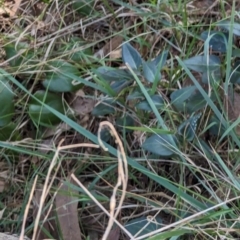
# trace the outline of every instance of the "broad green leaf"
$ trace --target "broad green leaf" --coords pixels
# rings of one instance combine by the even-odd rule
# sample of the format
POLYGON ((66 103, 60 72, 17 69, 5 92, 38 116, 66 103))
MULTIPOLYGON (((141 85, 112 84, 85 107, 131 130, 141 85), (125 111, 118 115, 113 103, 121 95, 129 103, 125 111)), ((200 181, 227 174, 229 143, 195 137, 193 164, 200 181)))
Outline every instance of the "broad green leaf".
POLYGON ((93 52, 91 48, 90 47, 88 48, 81 49, 83 47, 88 43, 78 37, 72 37, 68 43, 64 46, 63 52, 68 51, 75 51, 69 56, 70 60, 71 60, 78 63, 80 62, 87 61, 87 63, 90 63, 89 59, 91 58, 87 57, 86 56, 86 55, 91 57, 93 56, 93 52), (76 51, 75 49, 77 49, 80 48, 81 50, 76 51))
POLYGON ((212 86, 214 85, 212 84, 219 83, 221 79, 221 71, 219 67, 217 70, 210 72, 203 72, 202 75, 202 83, 206 84, 210 84, 212 86))
POLYGON ((209 159, 213 160, 214 158, 214 154, 212 150, 209 146, 203 139, 199 138, 198 137, 198 141, 195 142, 197 143, 195 143, 199 149, 203 154, 203 155, 207 156, 207 159, 209 159))
POLYGON ((185 239, 185 238, 180 238, 182 235, 186 234, 186 238, 187 239, 189 235, 194 233, 194 230, 192 229, 172 229, 174 230, 170 230, 160 233, 161 234, 156 234, 155 236, 147 238, 147 240, 176 240, 185 239))
POLYGON ((240 49, 236 48, 238 49, 232 49, 232 57, 240 57, 240 49))
POLYGON ((191 58, 187 59, 183 61, 188 68, 197 72, 201 72, 212 71, 219 69, 219 68, 221 64, 220 59, 218 56, 212 55, 206 56, 198 55, 200 56, 195 56, 191 58))
POLYGON ((206 39, 210 38, 209 44, 209 48, 210 48, 214 51, 222 53, 225 53, 227 49, 227 44, 226 46, 228 39, 228 33, 226 33, 215 31, 205 31, 203 32, 202 32, 200 37, 205 41, 206 39))
POLYGON ((124 89, 131 84, 131 82, 126 80, 119 80, 121 81, 117 81, 111 84, 111 87, 113 91, 117 94, 118 93, 124 89))
MULTIPOLYGON (((133 158, 127 157, 128 163, 130 167, 137 170, 145 175, 154 181, 161 186, 165 188, 171 192, 174 193, 178 192, 182 199, 188 203, 191 202, 191 206, 198 211, 202 209, 205 210, 205 205, 190 194, 186 191, 182 189, 175 185, 169 180, 156 173, 153 173, 146 168, 133 158)), ((63 114, 56 110, 52 107, 46 104, 43 105, 52 113, 57 116, 63 121, 67 123, 73 129, 80 134, 81 134, 94 143, 99 144, 97 136, 92 133, 74 121, 64 114, 63 114)), ((18 81, 9 74, 4 69, 0 68, 0 73, 5 75, 15 85, 25 93, 35 99, 40 105, 42 103, 35 97, 18 81)), ((37 152, 32 152, 23 148, 19 146, 13 146, 6 142, 0 142, 0 146, 19 152, 34 154, 37 152)), ((115 156, 119 155, 117 149, 108 144, 104 145, 108 148, 108 152, 115 156)), ((109 173, 109 169, 113 170, 112 165, 101 173, 101 178, 105 174, 109 173)))
POLYGON ((103 128, 100 133, 101 140, 105 142, 109 142, 109 141, 111 137, 110 131, 106 128, 103 128))
POLYGON ((171 140, 173 137, 174 139, 174 135, 160 134, 159 135, 155 134, 150 137, 143 143, 142 148, 152 153, 162 156, 171 156, 176 153, 176 143, 171 140))
POLYGON ((188 86, 175 91, 170 95, 171 100, 171 104, 179 111, 184 111, 185 109, 185 105, 184 105, 187 99, 188 100, 192 95, 196 94, 197 88, 194 86, 188 86))
POLYGON ((158 68, 156 66, 153 62, 143 62, 143 74, 146 80, 150 82, 154 82, 156 78, 157 76, 159 80, 159 77, 160 73, 158 72, 158 68))
MULTIPOLYGON (((34 99, 31 99, 29 105, 29 115, 31 119, 36 125, 51 126, 56 124, 60 122, 60 119, 47 108, 38 102, 34 99)), ((43 103, 53 108, 57 111, 61 113, 64 113, 64 108, 61 95, 39 90, 41 91, 37 91, 34 95, 34 97, 41 101, 43 103)))
POLYGON ((183 136, 186 140, 190 142, 194 139, 195 135, 195 132, 197 127, 198 121, 201 116, 201 113, 191 117, 185 121, 179 126, 178 131, 179 135, 183 136))
POLYGON ((209 120, 208 124, 209 126, 211 123, 211 127, 209 129, 209 133, 213 135, 214 136, 222 136, 224 133, 226 129, 219 120, 216 116, 211 116, 211 118, 209 120))
MULTIPOLYGON (((231 21, 225 20, 221 21, 216 25, 226 30, 230 31, 231 25, 231 21)), ((234 23, 233 26, 233 34, 239 36, 240 36, 240 24, 238 23, 234 23)))
POLYGON ((162 69, 166 62, 168 55, 169 52, 166 50, 164 51, 160 54, 153 60, 152 59, 152 64, 153 62, 155 66, 160 70, 162 69))
POLYGON ((239 84, 240 82, 240 62, 238 59, 234 64, 232 72, 230 76, 230 82, 236 84, 236 83, 239 84))
POLYGON ((106 100, 102 102, 95 106, 94 109, 93 109, 91 114, 94 116, 104 116, 109 114, 113 114, 115 113, 115 109, 114 107, 115 105, 114 100, 106 100))
POLYGON ((13 44, 7 44, 4 48, 6 55, 6 59, 8 60, 12 58, 13 58, 13 59, 9 61, 10 66, 12 67, 16 67, 20 66, 23 60, 23 57, 21 56, 15 57, 18 53, 18 49, 15 49, 15 45, 13 44))
POLYGON ((142 63, 142 59, 138 51, 134 48, 128 43, 124 43, 122 47, 122 58, 124 63, 128 63, 131 68, 137 70, 135 69, 139 69, 139 68, 142 63))
POLYGON ((0 127, 0 141, 6 141, 10 140, 14 141, 19 140, 20 135, 18 130, 16 130, 17 128, 17 124, 16 124, 12 122, 10 122, 10 123, 2 127, 0 127))
POLYGON ((110 68, 112 67, 102 66, 104 67, 100 67, 95 71, 94 71, 97 75, 107 81, 111 81, 109 82, 123 80, 128 80, 132 79, 132 75, 130 74, 128 70, 124 69, 110 68))
MULTIPOLYGON (((130 220, 127 224, 124 225, 124 226, 133 236, 138 237, 148 234, 162 227, 162 219, 159 217, 158 216, 154 218, 154 219, 150 221, 144 216, 130 220), (139 233, 139 234, 136 233, 140 232, 139 233), (134 235, 138 234, 137 235, 137 236, 134 235)), ((145 239, 147 238, 142 238, 145 239)))
MULTIPOLYGON (((185 112, 189 114, 191 114, 197 111, 198 111, 203 108, 206 107, 207 103, 205 99, 199 91, 198 91, 188 99, 185 104, 185 112)), ((213 99, 213 95, 211 95, 211 99, 213 99)))
POLYGON ((15 44, 11 43, 9 44, 7 44, 4 48, 6 55, 6 59, 8 60, 12 58, 13 59, 9 61, 10 66, 13 67, 17 68, 20 67, 26 71, 33 71, 36 69, 36 65, 40 62, 34 57, 36 57, 33 51, 32 50, 28 50, 29 46, 28 44, 24 43, 19 43, 15 48, 15 44), (23 51, 22 55, 21 53, 20 55, 20 51, 23 51), (14 56, 19 55, 16 57, 14 56))
POLYGON ((73 9, 79 13, 81 15, 86 15, 86 16, 90 15, 93 9, 94 3, 94 1, 92 0, 74 0, 72 5, 73 9))
POLYGON ((127 132, 131 132, 134 131, 127 127, 135 126, 134 125, 134 119, 130 116, 126 115, 128 116, 124 116, 120 118, 117 118, 116 123, 117 128, 119 128, 119 129, 127 132))
MULTIPOLYGON (((144 96, 142 92, 138 89, 134 89, 134 91, 130 94, 127 96, 127 101, 131 100, 144 99, 144 96)), ((146 87, 146 91, 150 94, 151 91, 152 90, 146 87)))
MULTIPOLYGON (((151 97, 151 98, 157 109, 162 109, 164 106, 164 102, 163 98, 159 95, 154 95, 152 96, 151 97)), ((152 110, 148 102, 148 101, 145 100, 140 102, 136 105, 137 110, 138 109, 139 109, 147 111, 152 111, 152 110)))
POLYGON ((64 74, 69 73, 73 75, 79 76, 80 74, 79 70, 73 65, 69 63, 62 60, 58 60, 60 61, 54 61, 49 63, 49 64, 46 68, 46 74, 45 79, 42 83, 45 88, 54 92, 70 92, 75 91, 81 88, 81 84, 73 85, 72 83, 75 79, 65 76, 67 75, 64 74))
POLYGON ((14 114, 14 100, 13 102, 14 94, 12 88, 9 83, 9 80, 7 80, 2 77, 0 77, 0 126, 4 126, 8 124, 11 120, 14 114))

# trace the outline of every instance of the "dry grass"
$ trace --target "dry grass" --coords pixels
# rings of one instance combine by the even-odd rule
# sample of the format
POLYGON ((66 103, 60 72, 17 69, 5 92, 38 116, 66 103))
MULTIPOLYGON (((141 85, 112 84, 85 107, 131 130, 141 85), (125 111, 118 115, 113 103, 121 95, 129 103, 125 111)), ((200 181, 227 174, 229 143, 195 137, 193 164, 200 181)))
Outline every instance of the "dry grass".
MULTIPOLYGON (((13 85, 16 113, 14 117, 15 127, 11 134, 17 133, 18 138, 1 141, 0 182, 0 208, 5 210, 0 227, 1 232, 9 232, 19 234, 21 240, 25 234, 32 239, 39 239, 43 236, 50 239, 63 239, 64 234, 56 219, 59 211, 55 208, 56 198, 67 193, 71 200, 67 205, 78 201, 76 208, 72 208, 68 213, 78 217, 80 234, 79 239, 125 239, 146 239, 153 234, 164 233, 161 237, 155 239, 239 239, 239 209, 239 184, 237 178, 239 170, 238 147, 230 138, 220 142, 215 138, 209 137, 206 128, 210 110, 205 111, 199 129, 200 136, 207 140, 211 149, 220 161, 215 163, 200 147, 186 143, 181 144, 179 153, 187 162, 183 162, 176 158, 164 158, 148 155, 140 148, 147 136, 146 131, 135 131, 122 133, 116 126, 116 120, 127 112, 135 120, 135 126, 151 129, 157 129, 157 118, 152 114, 142 114, 125 99, 138 83, 135 83, 115 97, 123 104, 115 106, 116 113, 105 117, 92 116, 91 112, 95 103, 101 103, 103 92, 86 84, 93 83, 104 88, 101 81, 94 75, 93 70, 102 65, 118 68, 125 68, 121 61, 121 46, 126 42, 130 42, 141 54, 145 60, 152 59, 165 49, 169 49, 170 56, 162 73, 162 80, 157 89, 168 102, 170 93, 174 90, 187 85, 191 81, 182 71, 177 61, 177 57, 185 59, 203 52, 203 43, 197 36, 203 31, 214 27, 214 23, 232 14, 231 2, 205 0, 183 1, 92 1, 93 11, 85 16, 77 13, 73 9, 70 2, 60 1, 39 1, 35 2, 22 0, 14 2, 8 1, 0 2, 0 68, 5 70, 18 81, 19 85, 13 85), (53 61, 60 59, 67 60, 77 66, 86 83, 78 92, 60 93, 65 105, 65 115, 70 117, 56 127, 47 127, 35 126, 28 117, 28 105, 33 93, 42 88, 41 82, 47 77, 43 69, 53 61), (29 46, 20 50, 19 55, 33 52, 34 65, 30 60, 14 68, 10 64, 18 56, 14 55, 8 60, 4 48, 12 42, 16 48, 24 43, 29 46), (147 224, 154 223, 159 227, 136 237, 126 226, 129 220, 146 216, 147 224), (105 124, 110 128, 110 138, 108 142, 115 150, 117 156, 105 150, 105 146, 101 141, 99 129, 105 124), (74 123, 98 137, 98 144, 92 144, 91 136, 76 130, 74 123), (83 42, 69 47, 70 40, 76 37, 80 38, 83 42), (83 53, 78 61, 70 60, 74 53, 83 53), (69 192, 61 193, 61 187, 65 183, 68 187, 69 192), (176 186, 180 193, 174 192, 169 184, 176 186), (197 202, 187 202, 188 196, 192 197, 197 202), (197 206, 199 202, 206 208, 197 206), (160 217, 162 224, 156 223, 160 217), (41 192, 40 198, 37 192, 41 192)), ((174 132, 184 117, 176 114, 169 103, 165 121, 170 130, 174 132)), ((236 9, 240 8, 240 3, 236 2, 236 9)), ((237 37, 234 43, 239 46, 237 37)), ((239 21, 239 14, 234 17, 239 21)))

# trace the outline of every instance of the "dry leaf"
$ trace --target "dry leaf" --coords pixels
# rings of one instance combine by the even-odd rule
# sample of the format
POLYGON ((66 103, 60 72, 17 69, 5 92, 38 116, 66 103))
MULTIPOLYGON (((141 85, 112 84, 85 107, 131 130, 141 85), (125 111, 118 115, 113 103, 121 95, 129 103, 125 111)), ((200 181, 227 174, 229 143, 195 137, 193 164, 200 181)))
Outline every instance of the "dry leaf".
POLYGON ((215 0, 195 0, 190 3, 197 8, 202 8, 200 9, 204 8, 208 8, 212 6, 215 0))
POLYGON ((111 54, 112 51, 117 49, 122 43, 123 41, 123 37, 119 36, 116 36, 114 37, 102 48, 95 53, 94 56, 99 58, 103 58, 109 54, 111 54))
POLYGON ((78 205, 77 198, 72 196, 74 195, 72 194, 76 194, 76 191, 64 184, 63 183, 55 199, 56 208, 57 216, 58 214, 58 219, 62 234, 64 240, 81 240, 81 233, 78 220, 78 213, 77 209, 78 205))
MULTIPOLYGON (((231 95, 229 90, 228 98, 226 100, 225 98, 224 105, 225 111, 227 112, 228 120, 232 122, 236 120, 237 120, 240 115, 240 94, 236 92, 233 93, 233 98, 231 95)), ((237 134, 240 134, 240 127, 238 126, 237 125, 236 130, 237 134)))
POLYGON ((120 237, 120 228, 118 227, 114 227, 116 228, 113 228, 110 232, 108 236, 108 240, 113 240, 111 239, 118 240, 120 237))
POLYGON ((93 109, 95 105, 95 101, 94 100, 90 98, 85 98, 77 97, 73 100, 72 105, 72 107, 74 111, 77 115, 85 115, 91 112, 93 109))
MULTIPOLYGON (((121 49, 118 49, 121 45, 123 41, 123 37, 118 35, 110 39, 110 41, 105 44, 104 47, 103 47, 94 54, 94 56, 99 58, 103 58, 109 55, 110 58, 112 59, 116 59, 121 57, 121 49)), ((126 29, 132 25, 132 21, 130 19, 125 25, 126 30, 128 30, 126 29)))
POLYGON ((4 182, 0 180, 0 192, 1 194, 4 190, 5 186, 5 182, 4 182))

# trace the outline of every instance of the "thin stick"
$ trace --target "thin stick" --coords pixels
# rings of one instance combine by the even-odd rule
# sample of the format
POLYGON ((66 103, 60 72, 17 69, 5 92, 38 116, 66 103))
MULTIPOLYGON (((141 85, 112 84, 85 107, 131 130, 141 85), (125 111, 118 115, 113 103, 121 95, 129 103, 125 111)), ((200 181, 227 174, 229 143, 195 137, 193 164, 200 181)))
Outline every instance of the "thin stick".
MULTIPOLYGON (((48 184, 49 183, 50 175, 55 165, 56 165, 58 156, 60 151, 62 150, 79 147, 90 147, 99 148, 99 146, 94 144, 86 144, 86 143, 70 145, 61 147, 61 145, 64 140, 65 139, 62 139, 59 144, 57 148, 49 168, 46 178, 43 188, 41 197, 39 207, 36 218, 34 226, 33 236, 32 239, 35 239, 37 234, 37 231, 41 215, 44 203, 48 193, 53 183, 53 180, 48 184)), ((59 167, 58 165, 58 167, 57 170, 59 167)))
POLYGON ((37 174, 34 180, 33 184, 29 197, 29 199, 24 212, 23 222, 22 225, 21 232, 19 240, 24 240, 24 238, 25 226, 29 210, 31 201, 33 197, 34 192, 36 185, 38 177, 38 176, 37 174))
POLYGON ((116 139, 115 141, 118 146, 118 150, 117 154, 118 160, 118 179, 116 184, 113 190, 113 193, 110 200, 110 216, 109 220, 108 225, 102 238, 102 240, 106 240, 110 232, 114 222, 116 219, 120 211, 125 198, 127 188, 128 174, 128 167, 127 160, 123 145, 114 127, 111 123, 107 121, 102 121, 100 125, 98 132, 98 140, 101 147, 106 151, 108 150, 104 145, 100 137, 101 135, 101 130, 106 126, 110 128, 110 132, 112 136, 116 139), (114 213, 116 205, 116 194, 118 189, 122 184, 122 194, 117 208, 115 214, 114 213))
MULTIPOLYGON (((109 213, 98 201, 88 190, 76 177, 72 172, 71 177, 77 184, 78 184, 80 188, 82 188, 84 192, 86 192, 87 195, 95 202, 97 206, 101 208, 104 213, 110 217, 110 214, 109 213)), ((132 234, 128 231, 115 219, 114 220, 114 221, 125 233, 129 238, 133 239, 133 238, 132 234)))

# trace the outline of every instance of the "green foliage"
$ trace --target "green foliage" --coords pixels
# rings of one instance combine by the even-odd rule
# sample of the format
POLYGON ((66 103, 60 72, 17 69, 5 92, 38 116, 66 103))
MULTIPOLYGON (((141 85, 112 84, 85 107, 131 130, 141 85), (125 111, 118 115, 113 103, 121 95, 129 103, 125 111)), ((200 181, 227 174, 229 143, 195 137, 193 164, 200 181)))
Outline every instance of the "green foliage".
POLYGON ((95 72, 98 76, 104 79, 104 80, 109 82, 123 80, 130 80, 132 79, 132 75, 130 74, 128 70, 124 69, 118 69, 110 67, 104 66, 103 67, 99 67, 95 72))
MULTIPOLYGON (((152 232, 162 227, 162 219, 159 217, 155 217, 154 220, 150 221, 146 217, 142 216, 144 217, 139 217, 131 220, 127 222, 128 223, 124 225, 125 229, 129 231, 133 236, 138 237, 139 237, 152 232)), ((146 239, 148 238, 144 238, 142 239, 146 239)))
MULTIPOLYGON (((163 98, 159 95, 154 95, 152 96, 151 97, 151 98, 157 109, 162 109, 164 106, 164 102, 163 98)), ((136 106, 137 109, 139 109, 147 111, 152 111, 152 110, 147 100, 143 100, 145 101, 140 101, 136 106)))
POLYGON ((17 124, 11 122, 6 125, 2 127, 0 127, 0 141, 6 141, 13 140, 13 141, 17 140, 21 140, 20 135, 18 130, 16 130, 17 126, 17 124))
POLYGON ((142 148, 152 153, 162 156, 171 156, 174 154, 176 154, 177 147, 175 142, 171 140, 174 138, 174 135, 166 134, 158 134, 160 135, 155 134, 150 137, 142 144, 142 148))
POLYGON ((92 111, 92 115, 95 116, 104 116, 110 114, 114 114, 115 112, 115 108, 113 107, 117 104, 112 100, 105 100, 96 105, 92 111))
POLYGON ((81 15, 86 15, 86 16, 90 14, 91 14, 92 10, 93 10, 94 2, 95 1, 81 0, 74 0, 72 4, 73 9, 78 13, 81 15))
MULTIPOLYGON (((225 30, 230 31, 231 29, 231 21, 227 20, 223 20, 221 21, 216 25, 224 29, 225 30)), ((233 34, 237 36, 240 36, 240 24, 235 22, 233 24, 233 34)))
POLYGON ((10 84, 9 80, 5 79, 5 78, 0 76, 0 127, 2 127, 8 124, 11 120, 14 114, 14 103, 13 98, 14 100, 14 95, 13 90, 10 84))
POLYGON ((236 60, 234 64, 232 72, 230 78, 230 82, 234 84, 239 84, 240 82, 240 60, 236 60))
POLYGON ((179 126, 178 130, 178 134, 182 136, 184 136, 182 137, 190 142, 194 139, 197 126, 198 121, 201 116, 201 112, 200 114, 195 115, 191 117, 185 121, 179 126))
POLYGON ((203 73, 203 72, 219 70, 221 65, 220 59, 218 56, 212 55, 205 56, 199 55, 200 56, 195 56, 188 59, 184 60, 184 62, 188 68, 197 72, 199 72, 203 73))
POLYGON ((36 70, 36 64, 40 62, 39 61, 36 56, 33 50, 29 50, 30 47, 29 44, 23 42, 19 42, 16 46, 14 43, 10 43, 4 46, 4 48, 6 55, 6 59, 10 61, 9 62, 10 66, 14 69, 18 69, 20 67, 24 67, 25 71, 32 71, 36 70))
MULTIPOLYGON (((45 106, 34 99, 31 99, 29 103, 29 116, 33 122, 37 125, 50 126, 54 125, 60 122, 60 119, 47 108, 45 106)), ((53 108, 57 111, 61 113, 64 113, 64 108, 62 100, 61 95, 40 90, 35 93, 34 96, 36 98, 43 103, 53 108)))
POLYGON ((85 45, 88 43, 78 37, 73 37, 65 44, 63 44, 63 47, 58 51, 62 52, 66 52, 67 51, 72 52, 72 53, 68 55, 68 59, 72 61, 73 62, 86 64, 86 62, 91 64, 90 59, 92 58, 93 52, 91 48, 92 47, 85 48, 85 45))
POLYGON ((224 33, 217 31, 205 31, 203 32, 202 32, 200 37, 205 41, 206 40, 210 37, 209 46, 214 52, 226 53, 227 49, 227 43, 229 35, 228 33, 224 33))
POLYGON ((81 84, 75 85, 72 83, 74 79, 67 76, 66 77, 66 73, 67 73, 78 76, 80 75, 78 68, 71 64, 65 61, 61 60, 57 61, 54 61, 49 63, 45 70, 46 74, 45 79, 42 83, 45 88, 51 91, 56 92, 70 92, 75 91, 81 88, 81 84))
POLYGON ((136 50, 136 49, 132 47, 129 43, 125 43, 122 47, 122 57, 123 61, 126 65, 127 62, 131 68, 137 70, 138 70, 142 63, 142 59, 140 55, 136 50))

